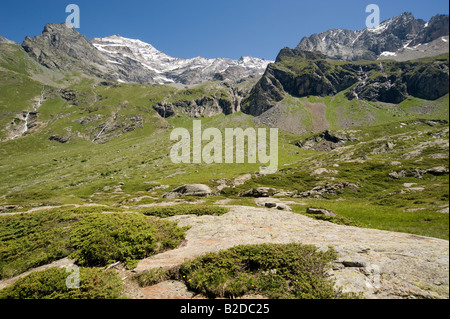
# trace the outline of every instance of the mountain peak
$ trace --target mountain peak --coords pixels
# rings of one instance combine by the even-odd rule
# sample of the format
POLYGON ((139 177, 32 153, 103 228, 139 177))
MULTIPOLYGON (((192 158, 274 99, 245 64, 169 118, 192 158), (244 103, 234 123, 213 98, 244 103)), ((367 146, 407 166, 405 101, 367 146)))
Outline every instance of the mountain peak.
POLYGON ((45 26, 42 34, 33 38, 27 37, 21 45, 30 56, 49 69, 55 69, 65 71, 81 70, 94 75, 98 75, 105 71, 106 62, 102 56, 92 44, 73 27, 68 27, 66 23, 58 24, 50 23, 45 26))
POLYGON ((3 38, 0 34, 0 44, 4 43, 7 44, 15 44, 16 42, 10 40, 4 37, 3 38))
MULTIPOLYGON (((376 28, 360 30, 359 31, 353 30, 333 29, 319 34, 314 34, 309 37, 304 37, 296 49, 303 51, 318 51, 333 59, 352 61, 364 59, 367 60, 377 60, 384 52, 385 56, 395 57, 398 51, 408 48, 414 50, 413 46, 428 43, 444 36, 448 36, 448 15, 438 15, 434 17, 427 23, 423 20, 415 18, 411 12, 405 12, 397 16, 384 21, 376 28)), ((441 54, 445 52, 445 48, 438 45, 435 53, 427 47, 426 56, 441 54)), ((416 58, 420 57, 419 49, 412 55, 416 58)), ((403 55, 402 59, 408 59, 410 51, 408 54, 403 55)))
POLYGON ((238 72, 244 76, 258 74, 262 74, 270 61, 266 61, 261 59, 250 57, 243 57, 239 60, 234 60, 222 58, 208 59, 200 56, 189 59, 174 58, 158 50, 149 44, 137 39, 130 39, 116 35, 103 38, 95 38, 90 40, 93 45, 98 49, 108 62, 113 64, 118 69, 117 73, 121 81, 143 82, 147 82, 163 84, 171 83, 196 84, 215 78, 216 74, 224 72, 231 67, 240 67, 241 71, 230 72, 234 73, 238 72))

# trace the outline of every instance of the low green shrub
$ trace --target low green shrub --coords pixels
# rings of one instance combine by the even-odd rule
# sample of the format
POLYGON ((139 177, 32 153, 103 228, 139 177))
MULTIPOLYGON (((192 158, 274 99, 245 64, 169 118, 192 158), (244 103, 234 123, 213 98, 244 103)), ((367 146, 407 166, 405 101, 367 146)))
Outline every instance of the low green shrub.
POLYGON ((327 221, 336 224, 349 226, 362 227, 360 223, 348 217, 338 216, 330 216, 314 214, 306 214, 305 212, 305 215, 313 219, 327 221))
POLYGON ((139 214, 129 214, 113 213, 111 214, 92 214, 82 219, 72 227, 70 240, 70 244, 74 251, 70 256, 76 260, 77 265, 94 267, 95 266, 104 266, 119 261, 125 262, 126 264, 135 265, 133 261, 145 258, 166 249, 175 248, 184 238, 184 231, 174 223, 159 220, 139 214))
POLYGON ((70 233, 70 228, 72 224, 77 222, 80 216, 72 212, 62 213, 56 210, 31 213, 7 216, 0 216, 0 280, 18 275, 32 268, 46 264, 65 257, 70 253, 70 248, 68 244, 68 240, 70 233))
POLYGON ((66 286, 66 279, 70 274, 65 269, 57 268, 52 268, 47 270, 33 273, 21 279, 0 291, 0 299, 117 299, 122 296, 123 288, 122 282, 116 272, 92 268, 80 268, 80 288, 75 288, 71 289, 66 286))
POLYGON ((102 214, 103 208, 93 207, 91 208, 63 208, 24 214, 0 216, 0 280, 18 275, 30 269, 44 265, 71 255, 78 260, 80 266, 104 266, 116 261, 123 261, 128 268, 135 268, 137 259, 147 257, 162 250, 177 247, 184 238, 184 228, 180 228, 176 224, 138 214, 117 213, 113 214, 102 214))
POLYGON ((171 206, 155 207, 147 208, 140 211, 145 215, 149 216, 153 216, 161 218, 165 218, 174 216, 179 215, 195 215, 199 216, 208 215, 214 215, 221 216, 227 213, 228 209, 220 206, 198 205, 189 204, 187 205, 179 205, 171 206))
POLYGON ((260 294, 272 299, 334 299, 357 298, 358 295, 351 293, 344 293, 334 287, 334 283, 328 280, 326 274, 331 262, 337 258, 332 248, 326 252, 320 252, 315 246, 296 244, 279 245, 275 244, 261 244, 263 245, 239 246, 216 253, 210 253, 191 261, 184 263, 180 268, 179 277, 183 279, 190 290, 203 294, 211 298, 223 297, 228 298, 234 298, 249 293, 260 294))

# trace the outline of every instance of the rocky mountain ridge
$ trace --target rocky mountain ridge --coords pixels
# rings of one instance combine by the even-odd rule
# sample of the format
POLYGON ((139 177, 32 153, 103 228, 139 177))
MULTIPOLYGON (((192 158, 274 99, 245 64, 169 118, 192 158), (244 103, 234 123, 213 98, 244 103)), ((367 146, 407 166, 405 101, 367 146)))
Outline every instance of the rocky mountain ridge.
POLYGON ((139 40, 125 38, 118 35, 108 37, 91 39, 91 43, 103 54, 107 61, 116 65, 119 71, 119 80, 123 81, 138 82, 153 82, 161 84, 175 83, 190 84, 198 84, 214 78, 217 74, 225 80, 230 79, 233 72, 242 73, 241 79, 253 75, 262 75, 267 66, 271 61, 250 57, 242 57, 238 60, 234 60, 222 58, 210 59, 199 57, 188 59, 175 58, 167 55, 148 44, 139 40))
POLYGON ((166 84, 176 83, 186 85, 193 85, 217 78, 237 82, 243 78, 262 75, 266 67, 271 61, 250 57, 243 57, 238 60, 234 60, 222 58, 210 59, 199 57, 188 59, 182 59, 171 57, 159 51, 152 46, 139 40, 129 39, 117 35, 104 38, 97 38, 89 40, 75 29, 64 24, 47 24, 42 34, 33 38, 27 37, 22 45, 25 50, 30 56, 49 69, 68 71, 81 71, 103 79, 118 81, 124 83, 128 82, 166 84))
POLYGON ((308 51, 318 51, 330 58, 335 59, 348 61, 367 60, 374 60, 388 58, 392 59, 407 60, 410 54, 415 58, 436 55, 448 52, 449 19, 449 15, 437 15, 433 17, 427 22, 420 19, 416 19, 411 13, 407 12, 383 22, 377 28, 354 31, 356 30, 333 29, 318 34, 314 34, 309 37, 304 37, 296 48, 297 50, 308 51), (435 47, 431 51, 426 45, 436 40, 435 47))
POLYGON ((15 42, 8 39, 0 35, 0 44, 2 43, 11 44, 15 43, 15 42))

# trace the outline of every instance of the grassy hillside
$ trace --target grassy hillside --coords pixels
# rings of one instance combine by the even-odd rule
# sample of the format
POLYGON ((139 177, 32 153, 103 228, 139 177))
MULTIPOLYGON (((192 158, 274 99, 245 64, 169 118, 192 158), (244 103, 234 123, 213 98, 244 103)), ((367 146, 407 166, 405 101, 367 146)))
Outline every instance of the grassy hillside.
MULTIPOLYGON (((227 212, 220 204, 257 206, 255 198, 243 196, 246 191, 260 187, 269 187, 272 195, 280 200, 288 201, 294 213, 305 214, 309 206, 335 211, 338 217, 323 218, 331 222, 449 239, 448 200, 448 122, 449 98, 448 94, 436 100, 426 100, 411 96, 398 104, 349 99, 348 90, 327 96, 297 96, 289 94, 263 115, 256 117, 239 112, 228 115, 221 114, 201 119, 203 128, 218 128, 224 136, 225 128, 279 128, 279 171, 267 176, 259 174, 260 164, 174 164, 168 155, 175 142, 169 139, 173 128, 187 128, 191 133, 194 118, 188 117, 180 106, 172 117, 162 118, 153 107, 163 103, 178 105, 200 99, 231 99, 233 90, 250 91, 251 82, 243 82, 235 87, 215 81, 188 88, 143 84, 119 84, 88 77, 76 72, 60 74, 46 70, 31 61, 21 48, 14 45, 0 45, 0 240, 3 244, 0 253, 0 278, 7 278, 32 268, 66 257, 74 257, 83 267, 105 266, 115 261, 125 262, 132 269, 138 260, 163 249, 175 248, 184 238, 184 230, 159 219, 180 214, 221 215, 227 212), (197 183, 209 185, 215 194, 207 198, 183 198, 188 204, 203 200, 202 205, 184 205, 168 208, 148 207, 157 204, 170 204, 174 200, 162 198, 163 194, 180 185, 197 183), (25 133, 13 138, 27 122, 30 127, 25 133), (38 208, 45 209, 24 215, 10 213, 26 212, 38 208), (102 239, 103 246, 92 243, 93 237, 102 239), (35 110, 35 116, 26 119, 23 115, 35 110), (135 249, 137 241, 143 245, 135 249), (78 207, 72 205, 94 205, 78 207)), ((114 281, 114 297, 120 290, 114 281)), ((26 279, 17 286, 28 284, 26 279)), ((48 273, 41 273, 46 281, 48 273)))

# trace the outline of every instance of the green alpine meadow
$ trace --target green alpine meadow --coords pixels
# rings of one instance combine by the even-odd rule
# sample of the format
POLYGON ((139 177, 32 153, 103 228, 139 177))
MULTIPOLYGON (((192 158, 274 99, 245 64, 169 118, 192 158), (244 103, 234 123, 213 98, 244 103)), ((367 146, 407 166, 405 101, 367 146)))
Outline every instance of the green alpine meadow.
POLYGON ((317 34, 305 34, 297 48, 276 48, 280 53, 271 60, 245 56, 237 60, 222 58, 174 58, 142 41, 117 35, 90 39, 72 25, 48 23, 42 32, 19 43, 0 37, 0 299, 412 299, 447 299, 449 295, 449 91, 448 14, 437 14, 427 22, 407 12, 381 22, 380 27, 357 30, 334 29, 317 34), (267 172, 267 162, 249 160, 262 148, 275 155, 269 129, 277 129, 277 171, 267 172), (182 163, 174 161, 171 154, 187 151, 186 156, 209 158, 232 151, 232 161, 182 163), (225 136, 228 128, 240 135, 218 147, 212 147, 210 132, 225 136), (170 137, 175 128, 189 132, 188 148, 173 149, 178 141, 170 137), (250 136, 238 132, 268 132, 254 144, 250 136), (203 136, 195 140, 194 121, 201 124, 203 136))

